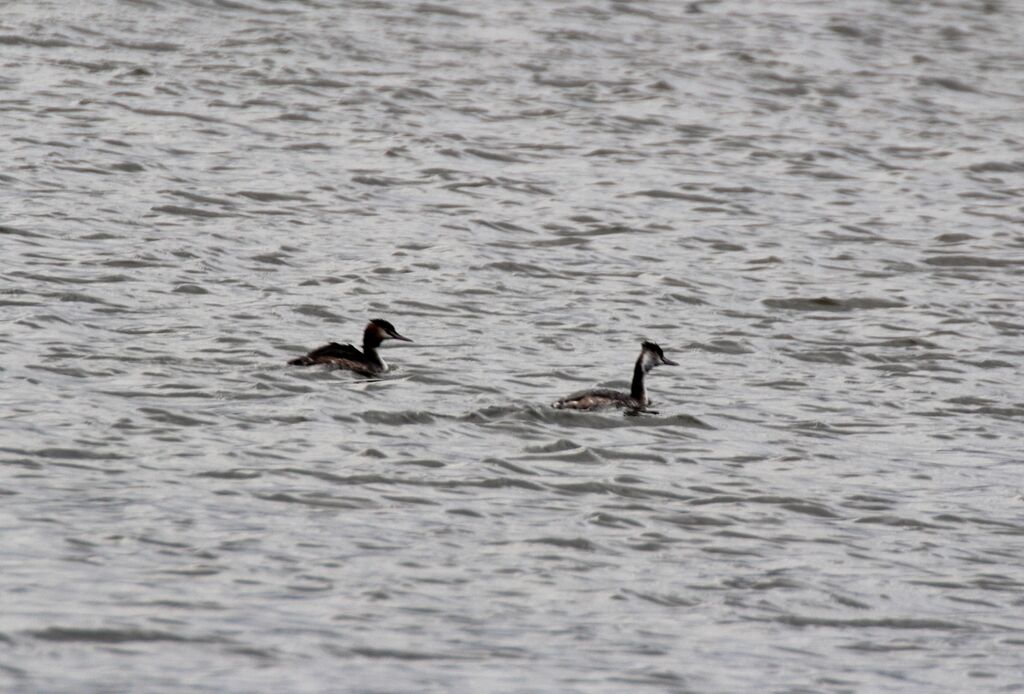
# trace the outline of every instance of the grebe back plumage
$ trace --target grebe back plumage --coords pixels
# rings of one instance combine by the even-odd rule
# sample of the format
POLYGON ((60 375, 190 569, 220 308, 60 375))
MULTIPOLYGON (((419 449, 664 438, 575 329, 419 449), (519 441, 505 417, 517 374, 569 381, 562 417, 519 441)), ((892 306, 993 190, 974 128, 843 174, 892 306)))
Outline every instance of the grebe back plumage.
POLYGON ((337 368, 350 370, 363 375, 376 375, 389 371, 389 366, 378 353, 377 348, 386 340, 391 339, 412 342, 412 340, 399 334, 391 323, 382 319, 372 319, 366 326, 363 334, 362 351, 351 345, 332 342, 311 351, 306 355, 290 360, 287 364, 303 366, 322 364, 332 365, 337 368))
POLYGON ((593 410, 611 407, 625 408, 633 410, 643 410, 650 404, 645 387, 645 377, 647 372, 659 365, 677 365, 679 364, 666 358, 661 347, 653 342, 643 341, 640 354, 635 364, 630 393, 606 389, 593 389, 579 392, 557 401, 551 405, 558 409, 593 410))

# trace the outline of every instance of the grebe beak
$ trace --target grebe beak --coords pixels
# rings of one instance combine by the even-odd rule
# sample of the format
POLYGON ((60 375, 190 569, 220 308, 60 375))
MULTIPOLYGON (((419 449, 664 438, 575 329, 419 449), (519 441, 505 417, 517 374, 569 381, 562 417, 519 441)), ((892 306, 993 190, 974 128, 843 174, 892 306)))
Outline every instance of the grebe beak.
POLYGON ((673 361, 663 357, 661 363, 665 365, 675 366, 679 365, 678 362, 673 361))
POLYGON ((389 336, 397 340, 409 342, 414 342, 409 338, 405 337, 401 335, 396 332, 392 332, 389 336))

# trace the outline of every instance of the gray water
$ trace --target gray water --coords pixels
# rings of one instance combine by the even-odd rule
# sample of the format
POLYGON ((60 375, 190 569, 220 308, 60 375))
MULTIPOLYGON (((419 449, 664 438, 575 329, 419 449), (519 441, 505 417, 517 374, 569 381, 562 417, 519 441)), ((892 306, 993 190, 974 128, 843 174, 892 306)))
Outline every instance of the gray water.
POLYGON ((5 2, 0 15, 0 321, 0 690, 16 692, 1020 692, 1024 686, 1024 316, 1024 4, 1009 0, 712 2, 565 0, 446 2, 267 0, 5 2), (642 338, 657 340, 681 366, 655 369, 648 385, 657 415, 588 414, 551 410, 551 401, 588 385, 626 387, 642 338), (369 317, 387 318, 416 343, 385 346, 393 372, 379 381, 284 362, 326 341, 357 342, 369 317))

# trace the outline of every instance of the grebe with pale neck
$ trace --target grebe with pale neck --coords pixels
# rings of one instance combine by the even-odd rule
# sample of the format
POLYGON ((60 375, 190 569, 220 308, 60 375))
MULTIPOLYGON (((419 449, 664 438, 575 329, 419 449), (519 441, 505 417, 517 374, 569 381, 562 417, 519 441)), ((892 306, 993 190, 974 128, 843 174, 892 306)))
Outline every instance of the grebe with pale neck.
POLYGON ((389 366, 378 353, 378 348, 385 340, 392 339, 409 342, 413 341, 399 334, 391 323, 382 319, 372 319, 366 326, 363 334, 362 351, 351 345, 332 342, 313 350, 304 356, 289 360, 288 365, 306 366, 323 364, 369 376, 379 375, 389 370, 389 366))
POLYGON ((635 363, 631 389, 629 393, 608 389, 593 389, 579 392, 557 401, 551 405, 558 409, 594 410, 612 407, 624 408, 636 411, 643 410, 650 404, 645 385, 645 375, 657 365, 667 365, 674 366, 679 364, 666 358, 661 347, 654 342, 644 341, 641 352, 635 363))

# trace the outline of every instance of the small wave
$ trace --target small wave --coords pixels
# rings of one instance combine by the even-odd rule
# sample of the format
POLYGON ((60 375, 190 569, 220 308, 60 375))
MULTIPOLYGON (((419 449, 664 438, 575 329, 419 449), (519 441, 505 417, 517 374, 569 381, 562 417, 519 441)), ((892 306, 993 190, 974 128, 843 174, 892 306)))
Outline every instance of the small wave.
POLYGON ((922 77, 917 81, 923 86, 937 86, 948 90, 960 92, 975 93, 979 91, 975 86, 954 78, 946 77, 922 77))
POLYGON ((298 496, 287 493, 274 493, 272 494, 257 494, 256 498, 266 501, 289 503, 315 507, 355 510, 375 508, 380 505, 373 500, 359 497, 338 497, 320 493, 298 496))
POLYGON ((708 352, 734 355, 754 353, 754 349, 731 340, 715 340, 709 343, 691 343, 685 346, 688 349, 697 349, 708 352))
POLYGON ((284 259, 289 256, 287 253, 280 252, 276 253, 267 253, 250 256, 249 259, 257 262, 263 264, 281 266, 286 266, 290 264, 284 259))
POLYGON ((434 14, 443 16, 463 18, 478 18, 480 15, 455 8, 445 5, 429 3, 420 3, 415 7, 415 12, 419 14, 434 14))
POLYGON ((361 175, 355 175, 351 180, 355 183, 363 185, 386 187, 413 185, 421 185, 425 182, 417 180, 405 180, 394 177, 361 175))
POLYGON ((144 171, 146 169, 142 165, 135 162, 128 162, 126 161, 110 165, 108 168, 113 171, 132 173, 144 171))
POLYGON ((133 107, 117 102, 110 101, 109 105, 117 106, 124 109, 140 115, 162 117, 179 117, 206 123, 215 123, 220 124, 224 122, 222 119, 205 115, 179 111, 161 109, 143 108, 133 107))
POLYGON ((369 424, 379 424, 391 426, 432 424, 443 416, 425 411, 399 411, 391 412, 370 410, 357 415, 363 421, 369 424))
POLYGON ((969 171, 977 173, 1024 173, 1024 160, 1009 161, 1011 162, 999 161, 991 161, 974 164, 968 167, 969 171))
POLYGON ((558 439, 557 441, 547 444, 535 446, 528 446, 523 450, 528 453, 556 453, 577 450, 580 448, 579 444, 567 439, 558 439))
POLYGON ((710 204, 718 204, 723 205, 730 202, 724 199, 695 193, 685 193, 681 192, 657 189, 637 191, 628 195, 636 196, 667 199, 673 199, 710 204))
POLYGON ((205 295, 210 293, 208 290, 200 286, 193 284, 179 284, 174 287, 172 293, 191 295, 205 295))
POLYGON ((938 630, 945 631, 966 629, 969 625, 937 619, 905 618, 884 618, 872 619, 868 618, 854 619, 823 618, 788 615, 765 620, 758 619, 753 621, 770 621, 782 624, 801 627, 815 627, 813 626, 840 628, 867 629, 926 630, 938 630))
MULTIPOLYGON (((213 421, 186 416, 182 414, 157 408, 145 407, 140 407, 138 411, 146 415, 151 421, 178 426, 207 426, 213 424, 213 421)), ((188 396, 193 395, 189 392, 188 396)))
POLYGON ((587 429, 603 429, 623 427, 678 427, 712 430, 715 428, 692 415, 684 414, 667 415, 657 411, 637 413, 640 416, 628 416, 623 410, 613 409, 596 412, 581 412, 554 408, 549 405, 531 404, 490 406, 457 418, 461 421, 474 421, 480 423, 498 423, 507 420, 513 420, 537 422, 551 422, 569 426, 587 429))
POLYGON ((559 493, 570 496, 595 494, 600 495, 610 495, 632 499, 662 498, 687 501, 690 497, 663 490, 618 483, 594 481, 589 482, 553 483, 546 485, 546 487, 559 493))
POLYGON ((598 547, 595 543, 585 538, 569 538, 547 537, 540 537, 542 538, 528 539, 523 541, 529 544, 542 544, 549 545, 560 548, 573 549, 590 552, 596 551, 598 547))
POLYGON ((525 163, 525 160, 511 155, 488 151, 477 148, 466 148, 463 152, 481 158, 496 161, 510 163, 525 163))
POLYGON ((31 450, 4 447, 0 447, 0 452, 10 453, 51 460, 92 460, 99 461, 120 460, 127 459, 125 455, 89 448, 64 448, 50 447, 31 450))
POLYGON ((263 474, 259 471, 237 468, 219 471, 211 471, 196 473, 195 477, 231 480, 247 480, 260 478, 263 474))
POLYGON ((264 191, 257 191, 241 190, 232 194, 261 202, 293 201, 308 202, 309 198, 304 195, 296 193, 280 193, 264 191))
POLYGON ((422 651, 416 651, 391 648, 353 647, 349 652, 354 655, 372 659, 410 661, 453 660, 471 660, 476 658, 464 653, 454 654, 433 653, 422 651))
POLYGON ((864 524, 877 524, 901 528, 926 529, 941 529, 949 527, 945 526, 892 515, 876 515, 874 516, 864 516, 856 519, 854 522, 864 524))
POLYGON ((212 643, 223 642, 223 639, 187 637, 163 631, 135 629, 92 628, 58 627, 49 627, 45 629, 30 631, 29 634, 35 638, 46 641, 61 642, 123 643, 138 642, 152 642, 163 641, 201 643, 212 643))
POLYGON ((13 35, 0 35, 0 45, 9 45, 16 46, 18 45, 51 48, 84 47, 83 44, 74 43, 65 39, 49 38, 35 38, 13 35))
POLYGON ((808 386, 808 382, 797 380, 788 380, 784 379, 780 380, 763 382, 756 382, 752 384, 756 387, 763 387, 781 390, 797 390, 805 388, 808 386))
POLYGON ((588 517, 587 521, 598 526, 612 528, 637 528, 644 527, 644 523, 640 521, 617 515, 601 512, 595 512, 588 517))
POLYGON ((823 363, 843 365, 850 365, 854 363, 852 356, 846 352, 836 349, 825 349, 821 350, 813 350, 798 352, 786 351, 787 356, 797 360, 812 363, 823 363))
POLYGON ((925 264, 938 267, 1002 267, 1024 265, 1024 259, 1017 260, 1001 258, 994 258, 978 256, 960 255, 945 255, 943 256, 933 256, 923 259, 925 264))
POLYGON ((308 79, 294 78, 265 78, 260 81, 268 86, 293 86, 338 89, 347 89, 353 86, 350 82, 341 81, 328 78, 312 78, 308 79))
POLYGON ((226 213, 196 208, 173 205, 164 205, 151 208, 151 211, 166 214, 180 216, 206 218, 215 218, 237 216, 230 213, 226 213))
POLYGON ((17 236, 25 238, 33 238, 46 239, 50 237, 36 232, 20 229, 7 225, 0 225, 0 235, 8 235, 17 236))
POLYGON ((182 50, 182 45, 174 43, 160 41, 146 42, 137 42, 118 40, 112 40, 110 44, 122 48, 126 48, 130 50, 136 50, 152 52, 176 52, 182 50))
POLYGON ((586 447, 573 447, 575 448, 558 451, 553 451, 540 454, 534 454, 529 457, 533 458, 537 458, 545 460, 556 460, 565 462, 580 463, 589 463, 596 464, 604 462, 604 458, 598 452, 586 447))
POLYGON ((822 296, 817 298, 767 299, 762 300, 763 304, 770 307, 798 311, 827 311, 844 312, 858 310, 866 310, 904 308, 906 304, 892 300, 869 298, 837 299, 822 296))

